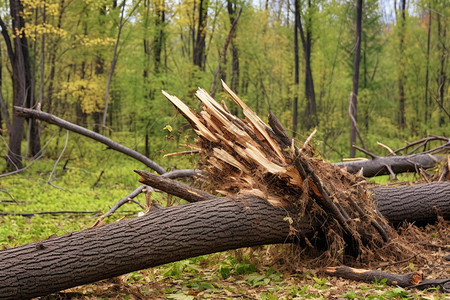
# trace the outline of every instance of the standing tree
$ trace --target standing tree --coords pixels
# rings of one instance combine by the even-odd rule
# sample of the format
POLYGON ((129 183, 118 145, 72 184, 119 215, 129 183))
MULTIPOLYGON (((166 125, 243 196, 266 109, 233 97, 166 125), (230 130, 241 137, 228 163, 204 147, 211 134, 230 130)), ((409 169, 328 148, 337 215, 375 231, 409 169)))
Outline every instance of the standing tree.
POLYGON ((304 24, 302 24, 301 10, 300 0, 296 0, 298 7, 296 11, 296 18, 298 18, 297 25, 299 30, 303 48, 303 53, 305 61, 305 91, 306 107, 304 112, 305 128, 309 129, 317 125, 317 113, 316 102, 311 62, 311 55, 313 40, 313 34, 312 30, 313 24, 312 19, 315 8, 311 0, 307 0, 307 7, 304 18, 304 24))
MULTIPOLYGON (((194 44, 193 51, 193 61, 194 65, 198 66, 201 70, 205 70, 205 52, 206 40, 207 20, 208 12, 209 0, 200 0, 198 7, 198 19, 196 36, 194 40, 193 39, 194 44)), ((195 8, 196 1, 194 1, 194 6, 195 8)))
POLYGON ((362 14, 363 0, 356 0, 356 39, 354 61, 353 84, 353 88, 350 97, 349 111, 350 117, 350 157, 355 157, 355 148, 351 146, 356 144, 357 126, 357 101, 359 78, 360 55, 361 53, 361 40, 362 18, 362 14))
POLYGON ((398 86, 399 98, 399 106, 398 123, 398 127, 402 130, 405 126, 405 91, 404 87, 405 81, 405 61, 406 63, 405 56, 404 46, 405 40, 406 6, 406 0, 401 0, 400 14, 401 14, 400 21, 397 13, 397 21, 399 24, 399 58, 398 63, 399 62, 398 86))
MULTIPOLYGON (((6 23, 0 17, 0 25, 5 43, 12 71, 13 93, 13 105, 32 107, 34 104, 31 91, 32 86, 31 81, 31 72, 29 55, 28 42, 25 30, 24 11, 24 7, 21 1, 17 0, 10 0, 10 12, 12 23, 13 40, 11 38, 6 23)), ((13 118, 9 135, 9 148, 7 158, 7 169, 19 169, 22 167, 21 144, 24 127, 24 119, 13 114, 13 118)), ((33 156, 40 151, 40 147, 37 124, 35 120, 30 119, 29 123, 30 129, 30 151, 33 156)))

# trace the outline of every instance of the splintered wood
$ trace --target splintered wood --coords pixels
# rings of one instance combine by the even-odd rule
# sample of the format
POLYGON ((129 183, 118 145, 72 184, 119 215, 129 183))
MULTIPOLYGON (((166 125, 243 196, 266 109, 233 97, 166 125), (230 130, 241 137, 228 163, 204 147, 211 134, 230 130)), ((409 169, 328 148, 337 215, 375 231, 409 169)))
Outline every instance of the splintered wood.
MULTIPOLYGON (((304 216, 321 224, 322 232, 318 234, 315 241, 303 239, 305 245, 325 245, 328 250, 329 258, 342 260, 347 255, 357 257, 363 254, 367 257, 376 249, 389 240, 389 226, 381 215, 376 210, 374 202, 364 190, 364 179, 348 173, 346 171, 314 157, 309 137, 299 149, 273 113, 269 115, 269 127, 222 81, 223 89, 242 110, 246 119, 239 118, 231 113, 222 101, 220 105, 204 90, 199 88, 195 95, 203 105, 201 112, 192 110, 176 97, 163 92, 167 98, 189 122, 198 136, 197 145, 200 150, 199 167, 207 176, 210 189, 227 197, 241 199, 248 195, 256 196, 264 199, 274 206, 281 206, 291 210, 295 221, 299 223, 304 216)), ((297 238, 302 239, 297 233, 297 238)))
POLYGON ((239 194, 253 194, 265 199, 275 206, 281 206, 287 204, 283 198, 267 193, 267 187, 262 179, 268 175, 276 176, 289 184, 301 186, 303 182, 299 173, 288 161, 293 160, 288 152, 283 153, 279 143, 273 138, 275 134, 272 129, 268 126, 222 81, 224 89, 242 109, 246 119, 242 120, 230 113, 224 104, 219 104, 203 89, 199 88, 195 95, 203 105, 203 110, 199 113, 193 111, 177 98, 163 91, 168 100, 177 108, 192 125, 197 135, 201 138, 200 142, 202 149, 206 151, 207 173, 226 175, 228 179, 233 178, 234 184, 232 185, 223 180, 221 187, 216 187, 216 191, 228 196, 239 194))

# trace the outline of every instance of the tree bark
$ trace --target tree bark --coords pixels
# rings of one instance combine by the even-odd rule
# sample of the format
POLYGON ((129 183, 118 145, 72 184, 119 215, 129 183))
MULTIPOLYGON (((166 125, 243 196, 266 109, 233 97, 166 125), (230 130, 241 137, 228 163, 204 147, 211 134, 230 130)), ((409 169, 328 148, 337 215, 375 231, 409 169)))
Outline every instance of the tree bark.
POLYGON ((355 157, 355 153, 356 149, 351 146, 356 145, 357 125, 357 98, 358 94, 359 74, 360 59, 361 49, 362 13, 362 0, 356 0, 356 41, 354 61, 353 82, 353 88, 350 99, 350 107, 349 111, 350 117, 350 156, 351 158, 355 157))
POLYGON ((299 57, 298 32, 298 28, 301 26, 300 21, 299 0, 295 0, 294 4, 295 8, 294 13, 295 13, 294 32, 294 87, 295 91, 294 92, 292 122, 292 137, 295 138, 297 132, 298 118, 298 103, 299 81, 299 57))
POLYGON ((401 16, 400 20, 396 20, 400 23, 400 27, 399 50, 399 57, 400 55, 399 64, 398 86, 399 94, 399 108, 398 121, 398 125, 400 129, 404 129, 406 124, 405 117, 405 93, 404 89, 405 75, 405 60, 404 45, 406 18, 406 0, 401 0, 401 6, 400 10, 401 12, 401 16))
POLYGON ((198 8, 198 20, 197 31, 194 46, 193 57, 193 61, 194 65, 198 66, 203 71, 205 66, 204 64, 205 54, 204 52, 206 44, 206 33, 208 9, 209 5, 209 0, 200 0, 198 8))
POLYGON ((312 17, 311 17, 313 6, 311 0, 308 0, 307 14, 305 19, 305 31, 303 27, 301 20, 301 10, 299 2, 298 4, 299 8, 298 13, 298 26, 302 43, 305 62, 305 91, 306 107, 304 113, 305 125, 304 123, 306 129, 310 129, 317 125, 317 112, 315 94, 314 86, 311 63, 312 45, 313 41, 312 36, 312 17))
POLYGON ((342 162, 335 163, 335 165, 343 168, 347 168, 347 171, 354 174, 358 172, 362 169, 362 175, 365 177, 372 177, 381 175, 402 173, 407 172, 419 172, 420 169, 424 169, 432 167, 438 162, 442 161, 442 158, 429 154, 419 154, 404 156, 375 157, 370 160, 361 160, 342 162))
MULTIPOLYGON (((258 198, 252 198, 237 200, 224 198, 216 200, 211 200, 155 210, 143 216, 77 232, 18 247, 0 251, 0 294, 3 299, 18 299, 36 297, 72 287, 116 276, 130 272, 200 255, 243 247, 285 242, 289 241, 289 223, 283 219, 288 215, 285 209, 277 208, 258 198)), ((305 223, 304 230, 311 233, 311 226, 305 223)))
POLYGON ((427 184, 421 184, 410 186, 388 187, 379 187, 371 189, 374 193, 372 197, 376 200, 379 211, 384 216, 392 223, 404 222, 402 221, 425 223, 436 221, 438 214, 445 219, 450 219, 450 182, 446 182, 438 182, 427 184))

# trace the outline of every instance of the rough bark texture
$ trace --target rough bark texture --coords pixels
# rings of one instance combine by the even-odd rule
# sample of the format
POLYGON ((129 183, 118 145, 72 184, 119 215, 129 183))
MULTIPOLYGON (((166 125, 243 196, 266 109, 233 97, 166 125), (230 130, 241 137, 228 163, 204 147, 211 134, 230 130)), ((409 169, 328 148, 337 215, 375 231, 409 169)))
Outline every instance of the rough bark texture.
POLYGON ((415 222, 431 222, 436 220, 438 215, 442 216, 446 219, 450 219, 450 182, 438 182, 427 184, 420 184, 411 186, 389 187, 381 187, 373 188, 373 198, 376 200, 379 211, 384 216, 392 223, 396 223, 404 221, 415 222))
POLYGON ((396 174, 406 172, 418 172, 420 168, 428 168, 433 166, 442 159, 436 156, 429 154, 415 154, 417 155, 404 156, 376 157, 370 160, 349 161, 345 162, 336 163, 336 165, 343 168, 346 167, 348 172, 355 173, 362 169, 362 175, 365 177, 371 177, 381 175, 391 174, 389 168, 396 174))
MULTIPOLYGON (((146 268, 200 255, 242 247, 285 242, 289 239, 289 223, 283 219, 288 215, 285 209, 277 208, 258 198, 249 198, 238 201, 225 198, 218 200, 213 200, 155 210, 144 216, 81 231, 22 246, 0 251, 0 299, 21 299, 45 295, 53 292, 146 268)), ((304 223, 304 232, 310 231, 304 223)))

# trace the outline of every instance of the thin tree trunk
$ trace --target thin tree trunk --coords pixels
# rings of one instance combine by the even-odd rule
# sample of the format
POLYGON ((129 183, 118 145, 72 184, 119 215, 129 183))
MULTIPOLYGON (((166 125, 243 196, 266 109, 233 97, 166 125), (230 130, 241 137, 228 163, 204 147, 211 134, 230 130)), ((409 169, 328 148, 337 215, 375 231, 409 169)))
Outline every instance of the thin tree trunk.
POLYGON ((300 21, 300 15, 299 0, 294 0, 295 9, 294 11, 295 15, 294 36, 294 88, 293 111, 292 120, 293 123, 292 126, 292 137, 295 138, 297 132, 298 118, 298 103, 299 81, 299 56, 298 33, 298 29, 301 26, 300 21))
MULTIPOLYGON (((233 38, 242 9, 240 9, 236 17, 231 25, 228 35, 219 58, 219 62, 216 70, 214 76, 210 91, 211 96, 214 97, 217 87, 217 83, 219 79, 218 77, 220 76, 221 72, 221 67, 222 63, 224 63, 226 59, 226 55, 228 47, 233 38)), ((223 80, 225 80, 224 77, 223 80)))
MULTIPOLYGON (((238 48, 236 44, 236 30, 235 30, 232 37, 231 41, 232 63, 232 73, 230 85, 231 89, 238 93, 239 93, 239 77, 240 73, 239 64, 239 52, 238 48)), ((235 2, 230 0, 227 0, 227 6, 229 15, 230 23, 233 24, 238 17, 237 13, 240 15, 241 8, 238 12, 237 10, 237 6, 235 2)))
POLYGON ((447 75, 445 70, 448 53, 448 49, 446 49, 446 44, 447 28, 445 25, 446 21, 445 18, 441 18, 440 14, 437 14, 438 35, 440 52, 440 63, 439 78, 438 82, 439 86, 438 89, 438 93, 441 110, 441 113, 439 119, 439 126, 442 127, 445 123, 445 116, 442 110, 445 108, 444 103, 446 87, 445 87, 447 79, 447 75), (442 26, 441 22, 445 24, 442 26))
POLYGON ((426 65, 425 86, 425 90, 424 101, 425 105, 424 114, 425 124, 427 124, 429 117, 429 104, 430 104, 428 92, 429 86, 429 67, 430 53, 431 31, 432 19, 430 3, 429 2, 428 16, 428 20, 427 39, 427 44, 426 61, 426 65))
POLYGON ((311 63, 312 39, 312 19, 311 15, 313 9, 311 0, 308 0, 308 8, 306 19, 306 23, 305 27, 306 31, 303 30, 303 26, 301 20, 301 9, 299 4, 298 22, 298 26, 302 43, 305 62, 305 91, 306 107, 304 112, 305 128, 310 129, 317 125, 317 114, 315 94, 314 86, 311 63))
POLYGON ((350 111, 349 109, 350 117, 350 157, 353 158, 355 157, 356 150, 352 145, 356 145, 357 127, 357 102, 359 79, 359 68, 360 64, 361 44, 362 19, 363 1, 361 0, 356 0, 356 35, 355 42, 356 40, 354 61, 353 82, 353 88, 350 99, 350 111))
POLYGON ((198 21, 196 37, 194 42, 193 61, 194 65, 198 66, 203 71, 205 66, 204 64, 205 54, 204 52, 206 44, 206 35, 207 15, 209 3, 209 0, 200 0, 198 8, 198 21))
POLYGON ((112 76, 113 76, 117 59, 117 53, 120 40, 121 33, 123 25, 124 18, 125 4, 125 0, 121 5, 121 13, 119 22, 117 35, 116 42, 114 48, 113 56, 112 60, 109 74, 107 84, 105 95, 105 101, 103 117, 102 122, 102 129, 101 131, 103 135, 106 127, 106 120, 108 112, 109 97, 109 93, 112 80, 112 76))
POLYGON ((399 102, 398 125, 400 129, 404 129, 406 124, 405 117, 405 93, 404 89, 405 73, 404 40, 405 36, 406 14, 406 0, 401 0, 401 19, 398 21, 400 24, 399 52, 400 57, 399 62, 399 75, 398 80, 399 102))

